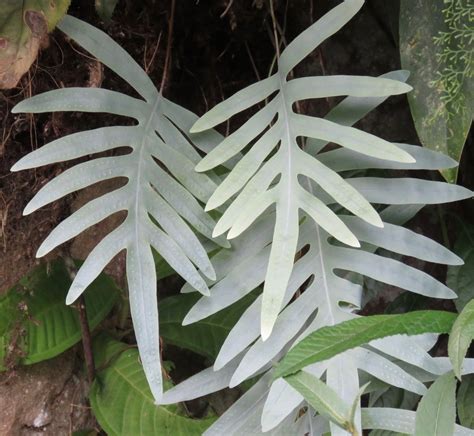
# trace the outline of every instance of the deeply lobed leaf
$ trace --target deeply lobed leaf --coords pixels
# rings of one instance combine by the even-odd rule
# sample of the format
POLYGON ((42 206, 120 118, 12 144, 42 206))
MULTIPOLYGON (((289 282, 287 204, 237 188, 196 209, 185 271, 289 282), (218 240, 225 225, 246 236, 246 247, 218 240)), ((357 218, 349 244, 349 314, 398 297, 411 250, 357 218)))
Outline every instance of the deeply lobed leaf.
MULTIPOLYGON (((59 25, 60 29, 131 85, 142 98, 134 98, 111 90, 74 88, 60 89, 35 96, 18 104, 12 112, 87 111, 117 114, 137 120, 137 126, 113 126, 73 134, 56 140, 22 158, 11 170, 16 171, 82 157, 125 146, 131 151, 126 155, 96 158, 76 165, 65 171, 42 188, 26 207, 24 213, 28 214, 49 203, 78 190, 107 179, 122 177, 127 179, 126 185, 89 202, 57 226, 39 248, 37 255, 43 256, 58 246, 114 213, 126 211, 127 215, 124 221, 96 245, 78 272, 70 288, 66 301, 69 304, 76 300, 111 260, 122 250, 126 250, 127 276, 131 312, 142 362, 155 399, 160 400, 162 391, 155 267, 152 248, 179 274, 201 293, 209 294, 208 286, 201 273, 211 281, 215 278, 215 273, 202 242, 196 236, 195 231, 211 240, 214 221, 204 212, 200 202, 206 202, 216 186, 211 176, 197 174, 192 170, 199 159, 199 154, 184 134, 198 117, 172 103, 160 94, 144 71, 125 51, 103 32, 73 17, 66 16, 59 25), (159 160, 166 170, 156 163, 155 158, 159 160)), ((215 133, 200 135, 197 141, 201 148, 205 142, 215 140, 215 133)), ((228 245, 220 240, 214 240, 219 244, 228 245)))
MULTIPOLYGON (((349 113, 358 99, 380 101, 389 96, 409 92, 411 87, 396 79, 397 75, 374 78, 347 76, 307 77, 288 80, 289 72, 319 44, 334 33, 355 15, 363 4, 362 0, 352 0, 341 3, 289 44, 278 61, 278 72, 269 77, 238 92, 206 113, 192 127, 191 132, 201 132, 213 127, 242 111, 264 100, 270 101, 238 129, 220 143, 197 164, 196 171, 207 171, 233 158, 250 144, 250 149, 238 162, 208 200, 206 211, 228 203, 227 208, 215 227, 213 235, 218 236, 227 232, 227 239, 233 239, 251 228, 258 217, 269 209, 275 212, 275 225, 266 273, 262 303, 261 330, 263 340, 269 337, 284 303, 286 290, 292 273, 300 229, 299 222, 303 216, 313 221, 327 233, 346 245, 359 248, 360 242, 352 231, 328 205, 336 203, 372 226, 383 227, 382 221, 371 203, 393 204, 399 202, 417 202, 422 189, 426 191, 424 181, 397 179, 393 180, 361 178, 346 179, 339 173, 352 166, 356 168, 416 168, 415 159, 410 153, 420 154, 415 148, 401 144, 394 144, 350 126, 357 120, 349 113), (331 97, 349 95, 348 99, 336 107, 323 119, 296 113, 293 108, 295 102, 310 98, 331 97), (327 142, 339 144, 343 149, 318 154, 327 142), (308 138, 308 151, 298 143, 298 137, 308 138), (373 189, 379 183, 383 188, 373 189)), ((455 194, 443 185, 430 184, 430 191, 438 202, 461 194, 462 188, 455 188, 455 194)), ((438 164, 452 166, 452 161, 440 158, 438 164)), ((473 195, 469 190, 465 190, 464 196, 473 195)), ((367 110, 361 105, 362 116, 367 110)), ((432 162, 439 157, 431 154, 432 162)), ((423 202, 430 202, 425 195, 423 202)))

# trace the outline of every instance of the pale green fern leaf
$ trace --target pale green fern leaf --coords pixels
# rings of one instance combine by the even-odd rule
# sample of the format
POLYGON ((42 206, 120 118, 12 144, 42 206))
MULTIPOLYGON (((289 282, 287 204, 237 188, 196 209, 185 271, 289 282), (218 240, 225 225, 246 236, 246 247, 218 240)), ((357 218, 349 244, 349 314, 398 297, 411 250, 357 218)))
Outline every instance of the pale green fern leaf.
MULTIPOLYGON (((461 264, 460 258, 432 240, 400 226, 417 212, 422 206, 413 207, 412 201, 422 203, 423 196, 434 202, 430 189, 444 191, 444 200, 453 201, 472 196, 470 190, 447 184, 426 184, 425 190, 412 188, 417 186, 418 179, 409 179, 411 188, 405 191, 406 197, 391 198, 408 205, 390 206, 380 213, 385 227, 377 228, 354 216, 338 215, 363 245, 362 249, 351 249, 332 242, 329 234, 309 219, 305 219, 300 226, 297 250, 309 246, 295 264, 283 301, 285 308, 278 316, 272 333, 268 339, 262 340, 260 329, 260 319, 262 296, 258 297, 237 322, 224 343, 214 365, 214 378, 208 368, 205 374, 209 384, 216 379, 223 385, 234 386, 249 378, 266 371, 296 342, 311 332, 325 325, 333 325, 356 316, 354 311, 361 307, 362 291, 360 286, 347 280, 339 271, 351 271, 425 295, 454 299, 455 294, 444 285, 423 272, 397 261, 374 253, 378 247, 401 254, 441 264, 461 264), (294 300, 295 293, 307 280, 313 280, 300 296, 294 300)), ((358 375, 361 370, 374 379, 422 395, 427 391, 417 374, 411 374, 404 366, 422 368, 435 376, 444 372, 446 368, 428 354, 435 338, 406 338, 399 336, 372 342, 370 347, 362 347, 349 351, 326 362, 310 366, 304 369, 317 377, 326 376, 326 382, 347 402, 353 401, 362 383, 358 375)), ((252 229, 235 240, 236 257, 220 252, 214 258, 218 281, 211 289, 211 296, 201 298, 186 316, 185 323, 193 322, 206 317, 238 300, 263 282, 272 244, 271 226, 274 212, 259 217, 252 229)), ((278 432, 305 404, 302 397, 283 380, 277 380, 263 391, 258 404, 244 403, 253 414, 258 410, 262 432, 278 432)), ((203 389, 198 389, 192 378, 165 394, 164 401, 192 399, 204 393, 203 389)), ((453 161, 439 154, 420 148, 416 168, 453 165, 453 161)), ((368 179, 366 193, 382 191, 379 180, 368 179)), ((208 430, 209 434, 216 434, 227 421, 223 416, 223 422, 208 430)), ((239 410, 231 408, 233 417, 239 422, 239 410)), ((338 434, 339 429, 331 427, 332 434, 338 434)), ((358 426, 362 417, 356 416, 358 426)), ((241 420, 248 419, 240 415, 241 420)))
MULTIPOLYGON (((310 435, 321 435, 329 432, 329 422, 316 418, 310 407, 302 418, 297 418, 308 404, 285 380, 268 381, 269 369, 295 343, 313 331, 325 325, 333 325, 356 316, 355 311, 362 306, 362 287, 348 279, 353 276, 367 275, 381 281, 425 295, 454 299, 455 293, 422 271, 376 253, 377 248, 442 264, 460 264, 461 260, 443 246, 400 226, 420 210, 425 202, 455 201, 472 196, 472 192, 462 187, 410 178, 399 179, 365 178, 350 177, 346 170, 365 168, 437 169, 455 166, 454 160, 437 153, 405 144, 399 146, 416 155, 417 162, 411 164, 390 162, 345 149, 322 152, 325 142, 312 142, 315 156, 333 170, 346 177, 348 183, 359 183, 364 195, 382 204, 395 204, 384 209, 380 215, 385 227, 379 229, 358 217, 342 214, 337 216, 363 244, 362 249, 350 248, 334 242, 330 235, 307 216, 301 221, 296 249, 305 249, 294 265, 283 299, 284 310, 278 315, 272 334, 264 341, 261 335, 262 294, 245 311, 228 336, 214 364, 214 374, 208 369, 177 386, 165 394, 163 401, 185 401, 211 392, 205 387, 199 388, 195 382, 198 378, 205 385, 234 386, 251 377, 267 372, 265 376, 208 430, 207 435, 220 434, 238 429, 261 428, 262 434, 295 434, 297 424, 305 427, 310 435), (295 299, 295 293, 305 283, 305 291, 295 299), (384 197, 385 185, 389 186, 384 197)), ((306 367, 305 371, 317 377, 326 377, 326 383, 347 402, 352 402, 367 379, 394 386, 422 395, 427 391, 424 384, 445 371, 447 366, 427 353, 436 339, 436 335, 417 337, 393 337, 373 342, 368 346, 351 350, 330 360, 306 367)), ((201 298, 186 316, 185 323, 190 323, 206 317, 232 304, 263 283, 272 248, 272 236, 275 211, 262 214, 248 230, 233 241, 233 252, 220 251, 213 259, 217 277, 210 296, 201 298)), ((384 99, 363 99, 359 111, 356 97, 347 97, 333 111, 333 121, 351 125, 384 99)), ((307 187, 317 193, 323 203, 334 203, 333 199, 312 183, 307 187)), ((354 417, 358 427, 364 422, 364 409, 354 417)), ((339 434, 340 429, 332 425, 331 434, 339 434)), ((185 285, 183 292, 193 291, 189 285, 185 285)), ((393 425, 401 427, 397 416, 393 425)))
MULTIPOLYGON (((199 174, 192 170, 201 157, 182 132, 188 131, 197 118, 194 114, 172 103, 160 94, 144 71, 125 51, 103 32, 75 18, 66 16, 60 24, 59 28, 131 85, 142 98, 135 98, 107 89, 77 88, 60 89, 35 96, 18 104, 13 111, 34 113, 56 111, 105 112, 124 116, 137 120, 136 126, 112 126, 73 134, 56 140, 22 158, 11 170, 16 171, 83 157, 121 147, 131 150, 127 155, 95 158, 71 167, 44 186, 26 206, 24 214, 28 214, 66 195, 104 180, 119 177, 128 179, 126 185, 89 202, 57 226, 39 248, 37 255, 42 256, 107 217, 119 211, 127 211, 127 216, 122 223, 96 245, 79 270, 66 297, 68 305, 76 300, 116 254, 126 249, 127 276, 132 317, 142 363, 154 397, 158 401, 162 394, 155 265, 152 254, 152 248, 159 252, 169 265, 196 289, 207 295, 208 287, 200 272, 212 281, 216 276, 205 249, 194 231, 210 239, 215 223, 204 211, 199 201, 206 202, 216 188, 215 177, 199 174), (167 170, 156 163, 158 159, 167 170)), ((196 137, 197 146, 205 149, 222 138, 214 132, 196 137)))
POLYGON ((228 231, 227 239, 235 238, 250 227, 259 216, 272 206, 276 209, 272 249, 270 255, 264 288, 261 323, 263 338, 269 336, 281 308, 286 287, 292 271, 299 230, 299 210, 303 211, 323 229, 340 241, 350 246, 359 247, 358 240, 332 210, 302 185, 300 177, 304 176, 312 180, 337 203, 372 225, 382 227, 382 223, 376 211, 362 194, 336 172, 300 147, 296 138, 303 137, 333 142, 357 153, 384 160, 405 163, 414 162, 414 158, 404 149, 375 136, 332 120, 306 116, 293 111, 293 104, 304 99, 331 97, 347 95, 358 98, 381 98, 410 91, 410 87, 402 82, 384 77, 359 77, 347 76, 307 77, 288 80, 289 72, 323 41, 342 27, 363 5, 363 0, 347 0, 332 10, 288 45, 279 58, 277 73, 237 93, 208 112, 195 123, 190 132, 202 132, 228 119, 234 115, 268 98, 270 102, 210 152, 195 168, 199 171, 206 171, 224 163, 242 151, 258 137, 251 149, 236 165, 207 202, 206 210, 214 209, 232 199, 232 202, 218 222, 213 233, 216 237, 228 231))

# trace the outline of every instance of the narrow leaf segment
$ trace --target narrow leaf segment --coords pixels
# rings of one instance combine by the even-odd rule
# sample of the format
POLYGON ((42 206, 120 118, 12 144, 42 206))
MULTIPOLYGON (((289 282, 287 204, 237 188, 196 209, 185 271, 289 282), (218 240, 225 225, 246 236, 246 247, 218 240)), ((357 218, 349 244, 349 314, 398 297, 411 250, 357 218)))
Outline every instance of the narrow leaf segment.
POLYGON ((415 335, 426 333, 449 333, 456 318, 456 314, 440 311, 417 311, 400 315, 378 315, 350 320, 333 326, 324 327, 312 333, 296 345, 285 357, 276 368, 274 378, 290 375, 302 369, 307 365, 325 360, 345 351, 368 343, 373 340, 400 334, 415 335))

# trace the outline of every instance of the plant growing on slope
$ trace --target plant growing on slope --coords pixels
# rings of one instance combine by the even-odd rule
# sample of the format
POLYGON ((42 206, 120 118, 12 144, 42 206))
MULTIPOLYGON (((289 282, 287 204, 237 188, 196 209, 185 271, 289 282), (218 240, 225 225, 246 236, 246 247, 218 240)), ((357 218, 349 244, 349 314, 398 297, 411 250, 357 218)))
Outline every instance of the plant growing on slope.
MULTIPOLYGON (((100 181, 123 176, 129 180, 126 185, 89 202, 57 226, 38 249, 37 256, 43 256, 61 244, 109 216, 120 211, 127 211, 127 217, 118 227, 98 243, 79 270, 71 286, 66 300, 68 304, 74 302, 117 253, 125 249, 127 253, 127 278, 132 317, 141 358, 153 395, 158 401, 162 393, 162 375, 160 361, 156 276, 152 248, 156 250, 176 272, 204 294, 208 294, 208 286, 196 268, 210 279, 216 278, 204 246, 194 230, 210 240, 214 222, 203 210, 199 201, 206 202, 216 187, 215 177, 196 173, 192 170, 201 157, 184 134, 197 119, 195 115, 163 97, 140 66, 119 46, 103 32, 73 17, 65 16, 58 27, 132 86, 143 99, 139 99, 117 92, 104 89, 80 88, 59 89, 35 96, 18 104, 12 112, 84 111, 89 112, 105 112, 130 117, 139 123, 134 126, 112 126, 73 134, 54 141, 22 158, 11 170, 17 171, 81 157, 121 147, 129 147, 130 153, 122 156, 98 157, 76 165, 64 172, 44 186, 26 206, 24 214, 28 214, 59 198, 100 181), (166 169, 157 164, 157 158, 166 169)), ((197 136, 195 143, 198 147, 207 147, 220 138, 216 133, 197 136)))
MULTIPOLYGON (((427 274, 394 259, 375 253, 379 248, 437 263, 460 264, 461 260, 442 246, 401 226, 425 205, 471 198, 472 192, 462 187, 412 178, 359 177, 352 172, 368 169, 439 169, 456 166, 455 161, 438 153, 406 144, 391 144, 350 127, 390 94, 405 92, 407 87, 388 78, 406 79, 404 72, 394 72, 383 78, 331 77, 286 79, 291 70, 321 42, 342 27, 362 7, 363 1, 349 0, 336 7, 292 42, 279 57, 279 73, 237 93, 202 117, 191 131, 200 131, 224 121, 236 113, 277 93, 267 105, 205 157, 196 168, 202 172, 225 162, 256 139, 249 151, 239 160, 208 202, 208 210, 231 200, 214 231, 214 236, 229 230, 228 238, 233 239, 233 257, 221 252, 213 258, 217 279, 210 296, 201 298, 184 320, 188 324, 204 318, 240 299, 264 282, 264 292, 247 310, 226 339, 214 365, 165 393, 164 403, 188 400, 263 374, 260 380, 207 431, 207 436, 231 432, 274 432, 278 434, 321 434, 327 431, 327 420, 314 414, 302 396, 281 379, 272 380, 272 364, 280 359, 291 346, 313 331, 354 318, 362 305, 361 276, 369 277, 419 294, 437 298, 456 298, 454 292, 427 274), (350 95, 332 110, 323 121, 293 112, 294 102, 305 98, 341 95, 350 95), (326 141, 336 142, 344 147, 325 152, 326 141), (297 135, 314 138, 301 147, 296 140, 297 135), (355 214, 349 216, 340 206, 355 214)), ((359 347, 305 368, 307 372, 325 381, 349 405, 358 397, 360 385, 369 379, 422 395, 427 391, 424 383, 449 370, 449 361, 432 358, 428 353, 436 341, 436 334, 410 338, 397 336, 372 342, 369 347, 359 347)), ((407 413, 367 408, 362 411, 357 403, 354 417, 356 428, 380 428, 403 432, 407 413), (387 412, 394 416, 389 423, 387 412)), ((340 434, 342 430, 331 422, 331 433, 340 434)), ((187 284, 183 292, 193 291, 187 284)))
MULTIPOLYGON (((134 87, 144 100, 101 89, 64 89, 40 95, 19 104, 14 111, 77 110, 114 113, 137 119, 138 126, 115 126, 71 135, 49 144, 22 159, 13 170, 29 168, 127 146, 133 150, 128 155, 94 159, 71 168, 44 187, 27 206, 26 213, 95 182, 114 177, 128 177, 128 184, 85 205, 56 228, 39 249, 40 256, 116 211, 127 210, 126 220, 92 250, 71 287, 67 302, 73 301, 120 250, 127 249, 127 272, 132 313, 141 358, 155 401, 166 404, 191 399, 261 375, 257 383, 208 430, 207 434, 271 432, 275 434, 341 434, 342 429, 319 414, 282 378, 276 379, 272 367, 294 345, 314 331, 355 318, 363 303, 362 277, 369 277, 419 294, 439 298, 455 298, 454 292, 424 272, 376 252, 379 248, 437 263, 459 265, 461 260, 438 243, 401 227, 425 204, 454 201, 473 196, 469 189, 415 178, 359 177, 362 169, 437 169, 454 167, 456 162, 438 153, 407 144, 394 144, 350 127, 390 95, 408 92, 405 72, 392 72, 378 78, 346 76, 310 77, 287 80, 289 72, 320 43, 341 28, 363 6, 363 0, 346 0, 294 40, 280 55, 276 74, 236 94, 200 119, 163 97, 132 58, 99 30, 68 16, 59 27, 134 87), (264 283, 263 293, 253 300, 233 327, 212 366, 162 395, 155 268, 152 255, 153 246, 188 283, 182 291, 204 294, 184 319, 187 324, 205 318, 241 299, 264 283), (349 95, 323 119, 294 112, 293 105, 302 99, 349 95), (225 139, 208 128, 265 99, 271 100, 254 117, 225 139), (213 173, 200 174, 193 172, 195 164, 202 173, 225 163, 230 172, 222 180, 213 173), (220 249, 210 262, 206 252, 226 245, 225 237, 213 238, 228 231, 233 250, 220 249), (200 202, 224 212, 216 225, 201 207, 200 202), (209 153, 202 161, 190 141, 201 150, 209 153), (328 140, 344 147, 325 151, 328 140), (194 236, 193 229, 209 240, 194 236), (298 137, 310 138, 299 143, 298 137), (154 159, 166 167, 165 172, 154 159)), ((404 431, 414 426, 413 412, 371 406, 392 386, 420 396, 427 392, 425 384, 450 369, 449 361, 428 355, 438 336, 426 334, 409 338, 397 336, 381 339, 305 367, 305 371, 320 380, 352 407, 350 413, 351 429, 374 428, 404 431), (366 391, 373 403, 360 408, 361 387, 372 381, 366 391)), ((117 363, 135 373, 140 369, 127 367, 137 360, 131 352, 117 363)))

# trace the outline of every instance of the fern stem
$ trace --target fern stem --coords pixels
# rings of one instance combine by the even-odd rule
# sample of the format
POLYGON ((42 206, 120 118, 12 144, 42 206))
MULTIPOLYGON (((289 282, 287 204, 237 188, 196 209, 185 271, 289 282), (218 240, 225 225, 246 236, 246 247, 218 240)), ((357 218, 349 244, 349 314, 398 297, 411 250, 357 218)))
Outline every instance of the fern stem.
POLYGON ((270 0, 270 8, 273 26, 273 30, 275 43, 275 46, 277 57, 278 60, 280 56, 280 49, 278 36, 277 27, 277 23, 275 14, 274 9, 273 0, 270 0))
POLYGON ((175 4, 175 0, 171 0, 171 11, 170 18, 168 24, 168 34, 164 68, 163 75, 160 87, 160 93, 162 93, 168 78, 169 66, 171 58, 171 52, 173 33, 174 24, 175 4))

